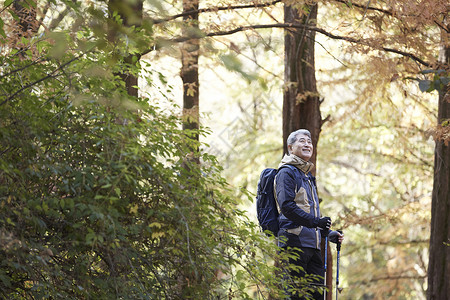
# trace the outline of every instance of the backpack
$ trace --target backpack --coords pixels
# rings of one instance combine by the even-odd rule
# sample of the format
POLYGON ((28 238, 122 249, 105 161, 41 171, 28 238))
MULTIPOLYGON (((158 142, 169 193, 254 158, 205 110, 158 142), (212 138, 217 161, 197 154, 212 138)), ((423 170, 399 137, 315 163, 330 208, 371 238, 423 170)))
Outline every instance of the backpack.
POLYGON ((256 205, 257 211, 257 216, 259 224, 263 232, 265 232, 269 236, 271 232, 274 236, 278 236, 279 225, 278 221, 279 213, 274 193, 274 180, 277 173, 281 168, 285 167, 289 167, 291 170, 296 168, 291 165, 284 165, 279 169, 267 168, 262 171, 257 185, 256 205))

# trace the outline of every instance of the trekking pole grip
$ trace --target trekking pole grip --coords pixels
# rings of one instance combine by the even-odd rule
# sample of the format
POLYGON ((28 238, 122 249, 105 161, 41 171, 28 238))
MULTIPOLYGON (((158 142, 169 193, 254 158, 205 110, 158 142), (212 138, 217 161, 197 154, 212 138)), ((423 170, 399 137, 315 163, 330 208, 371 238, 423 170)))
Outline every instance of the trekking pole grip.
MULTIPOLYGON (((340 251, 341 249, 341 241, 340 243, 338 238, 337 245, 337 251, 340 251)), ((342 231, 341 230, 337 230, 337 233, 338 231, 341 235, 342 233, 342 231)))

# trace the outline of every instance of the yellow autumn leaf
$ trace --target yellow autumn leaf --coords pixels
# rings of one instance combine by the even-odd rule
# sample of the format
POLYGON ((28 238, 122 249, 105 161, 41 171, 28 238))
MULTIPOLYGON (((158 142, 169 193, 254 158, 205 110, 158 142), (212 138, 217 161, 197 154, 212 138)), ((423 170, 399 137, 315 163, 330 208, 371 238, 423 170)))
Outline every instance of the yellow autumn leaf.
POLYGON ((149 224, 149 227, 153 227, 160 228, 162 227, 162 224, 157 222, 152 222, 154 223, 149 224))

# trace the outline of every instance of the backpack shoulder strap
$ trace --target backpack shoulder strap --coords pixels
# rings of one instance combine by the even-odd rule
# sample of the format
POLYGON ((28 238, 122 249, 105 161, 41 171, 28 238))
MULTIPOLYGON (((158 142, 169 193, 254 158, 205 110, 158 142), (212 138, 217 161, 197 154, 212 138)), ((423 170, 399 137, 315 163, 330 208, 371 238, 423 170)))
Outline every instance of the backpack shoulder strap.
POLYGON ((289 164, 286 164, 282 166, 277 170, 283 169, 281 168, 286 168, 286 167, 294 171, 295 173, 295 170, 299 171, 297 167, 294 166, 289 164))
POLYGON ((295 173, 296 171, 299 176, 300 176, 300 180, 305 181, 311 180, 315 187, 315 177, 312 176, 311 173, 307 173, 309 174, 307 175, 299 169, 298 168, 294 166, 289 164, 286 164, 282 166, 277 170, 280 170, 281 168, 285 168, 285 167, 290 169, 295 173))
MULTIPOLYGON (((289 164, 284 164, 286 165, 283 165, 276 170, 277 174, 275 175, 278 175, 278 172, 283 168, 287 168, 291 170, 295 173, 295 170, 299 171, 297 167, 294 166, 289 164)), ((275 187, 276 183, 276 178, 275 176, 274 183, 274 195, 275 199, 277 199, 276 195, 276 191, 275 187)), ((278 202, 277 200, 277 206, 279 210, 278 204, 278 202)))

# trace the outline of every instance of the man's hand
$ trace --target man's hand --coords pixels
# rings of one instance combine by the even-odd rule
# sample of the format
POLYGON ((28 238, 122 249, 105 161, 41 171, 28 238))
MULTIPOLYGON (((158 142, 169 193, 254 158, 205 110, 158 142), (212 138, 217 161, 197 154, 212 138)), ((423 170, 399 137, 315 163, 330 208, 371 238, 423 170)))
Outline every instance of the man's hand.
POLYGON ((344 239, 344 234, 343 232, 339 230, 340 231, 331 231, 328 236, 329 240, 334 243, 342 243, 344 239))
POLYGON ((322 228, 324 230, 329 230, 329 229, 331 226, 331 218, 329 217, 322 217, 324 218, 320 218, 318 222, 318 227, 322 228))

